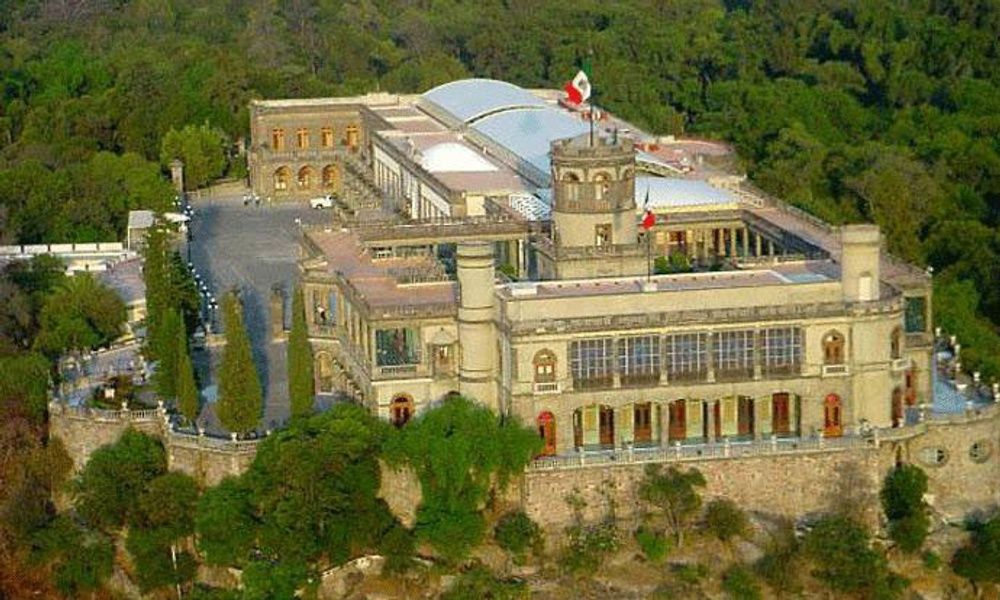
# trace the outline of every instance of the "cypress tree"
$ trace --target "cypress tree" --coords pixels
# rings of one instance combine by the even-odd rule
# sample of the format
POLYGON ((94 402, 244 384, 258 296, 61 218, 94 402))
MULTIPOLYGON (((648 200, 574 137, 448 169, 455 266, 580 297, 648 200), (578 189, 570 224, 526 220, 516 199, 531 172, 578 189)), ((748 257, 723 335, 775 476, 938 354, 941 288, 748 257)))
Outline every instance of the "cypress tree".
POLYGON ((181 336, 185 344, 186 352, 186 332, 180 314, 175 310, 167 309, 159 326, 156 343, 159 348, 155 353, 158 358, 155 375, 155 388, 158 393, 165 401, 173 399, 177 396, 178 366, 177 338, 181 336))
POLYGON ((177 357, 177 382, 176 386, 177 404, 180 411, 189 423, 194 423, 199 413, 199 403, 198 390, 195 380, 193 367, 188 347, 186 332, 183 327, 178 330, 176 351, 177 357))
POLYGON ((292 317, 292 325, 287 352, 288 370, 288 383, 292 417, 308 416, 312 411, 314 402, 314 385, 312 352, 308 339, 303 293, 301 288, 297 288, 293 296, 292 317))
POLYGON ((261 386, 253 360, 250 343, 242 318, 242 306, 231 291, 223 297, 223 321, 226 341, 219 372, 219 397, 217 405, 217 414, 222 424, 230 431, 241 434, 248 432, 256 427, 261 416, 263 399, 261 386))
POLYGON ((159 359, 168 348, 172 348, 173 338, 162 335, 163 323, 171 305, 169 289, 169 246, 167 233, 158 221, 148 230, 144 252, 143 272, 146 291, 146 356, 154 360, 159 359))

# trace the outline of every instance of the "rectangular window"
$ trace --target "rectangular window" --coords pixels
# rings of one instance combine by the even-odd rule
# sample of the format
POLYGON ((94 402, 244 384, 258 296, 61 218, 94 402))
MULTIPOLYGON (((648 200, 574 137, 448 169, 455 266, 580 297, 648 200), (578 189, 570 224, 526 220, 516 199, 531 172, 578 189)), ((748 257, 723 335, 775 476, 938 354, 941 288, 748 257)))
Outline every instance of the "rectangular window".
POLYGON ((763 342, 763 369, 766 374, 771 375, 794 374, 800 372, 801 362, 801 330, 796 327, 785 327, 781 328, 770 328, 762 330, 763 342))
POLYGON ((612 344, 613 340, 609 338, 574 341, 570 346, 570 364, 571 372, 574 382, 574 387, 582 389, 608 388, 612 386, 613 359, 612 344))
POLYGON ((666 344, 668 377, 671 381, 691 381, 703 379, 707 376, 708 361, 706 333, 690 333, 688 334, 677 334, 668 336, 666 344))
POLYGON ((414 365, 420 363, 419 333, 416 329, 408 328, 396 328, 392 329, 381 329, 376 331, 376 366, 414 365))
POLYGON ((299 128, 297 131, 297 142, 298 148, 303 149, 308 148, 310 144, 309 135, 308 129, 304 128, 299 128))
POLYGON ((347 126, 345 132, 346 140, 346 145, 352 149, 356 149, 359 144, 359 130, 358 126, 354 125, 347 126))
POLYGON ((660 352, 658 336, 636 336, 619 339, 618 350, 619 371, 622 385, 657 385, 660 377, 660 352))
POLYGON ((744 379, 753 377, 753 358, 754 336, 753 330, 738 330, 717 332, 714 342, 715 375, 719 379, 744 379))
POLYGON ((334 138, 333 129, 329 127, 325 127, 321 129, 321 143, 323 148, 332 148, 334 145, 334 138))
POLYGON ((284 150, 285 142, 285 134, 284 129, 278 128, 272 130, 272 146, 273 150, 278 151, 284 150))
POLYGON ((612 240, 612 229, 610 224, 602 224, 595 226, 595 245, 600 247, 610 245, 612 240))
POLYGON ((926 310, 926 298, 922 297, 907 297, 905 300, 905 329, 907 333, 918 333, 925 332, 927 327, 926 310))

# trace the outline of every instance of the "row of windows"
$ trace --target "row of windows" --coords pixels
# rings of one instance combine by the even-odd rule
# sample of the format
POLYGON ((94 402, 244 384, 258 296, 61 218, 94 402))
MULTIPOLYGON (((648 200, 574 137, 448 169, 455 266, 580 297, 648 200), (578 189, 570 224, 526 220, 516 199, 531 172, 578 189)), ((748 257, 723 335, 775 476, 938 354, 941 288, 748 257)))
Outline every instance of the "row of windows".
MULTIPOLYGON (((271 148, 276 151, 282 151, 286 149, 286 133, 284 128, 274 128, 271 132, 271 148)), ((309 129, 303 127, 295 130, 295 141, 297 149, 310 149, 312 135, 309 129)), ((322 127, 319 133, 319 143, 321 148, 331 148, 335 147, 334 129, 330 127, 322 127)), ((345 137, 342 141, 344 145, 353 148, 359 145, 359 128, 355 125, 350 125, 345 128, 345 137)))
MULTIPOLYGON (((315 188, 318 182, 323 189, 332 189, 338 186, 340 175, 337 165, 326 165, 319 171, 308 165, 300 168, 295 175, 294 180, 295 187, 300 190, 307 190, 315 188)), ((292 189, 293 173, 290 168, 283 166, 275 170, 273 174, 273 186, 276 191, 287 191, 292 189)))
MULTIPOLYGON (((656 335, 624 337, 615 342, 614 338, 598 338, 571 342, 569 352, 570 371, 576 387, 610 387, 615 365, 623 386, 656 383, 663 369, 671 380, 697 380, 706 377, 710 367, 714 367, 717 377, 749 377, 753 374, 755 349, 759 351, 762 371, 769 375, 798 373, 802 362, 802 333, 799 327, 764 328, 756 338, 754 329, 718 332, 711 341, 707 332, 667 335, 663 340, 664 354, 661 358, 661 337, 656 335)), ((536 382, 554 381, 555 376, 555 355, 544 350, 534 360, 536 382)))

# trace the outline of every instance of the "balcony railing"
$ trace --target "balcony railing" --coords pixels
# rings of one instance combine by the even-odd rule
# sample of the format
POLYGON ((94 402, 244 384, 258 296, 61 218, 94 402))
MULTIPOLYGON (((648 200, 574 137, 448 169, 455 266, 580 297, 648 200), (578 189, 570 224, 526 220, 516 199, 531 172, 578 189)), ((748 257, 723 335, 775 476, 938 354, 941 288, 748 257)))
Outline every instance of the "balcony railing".
POLYGON ((560 392, 560 384, 557 382, 535 382, 533 385, 533 392, 536 394, 556 394, 560 392))
POLYGON ((911 367, 911 359, 903 357, 903 358, 893 359, 891 365, 892 371, 897 372, 903 371, 911 367))

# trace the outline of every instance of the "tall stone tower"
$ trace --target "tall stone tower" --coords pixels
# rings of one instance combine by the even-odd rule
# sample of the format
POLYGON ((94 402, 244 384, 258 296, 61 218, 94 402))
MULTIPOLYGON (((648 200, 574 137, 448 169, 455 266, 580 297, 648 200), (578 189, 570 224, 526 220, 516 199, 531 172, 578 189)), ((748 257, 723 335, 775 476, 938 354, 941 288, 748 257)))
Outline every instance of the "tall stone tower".
POLYGON ((496 338, 493 324, 495 307, 494 282, 494 254, 492 242, 469 242, 458 244, 456 253, 460 300, 458 311, 458 330, 460 349, 459 388, 462 394, 498 412, 497 383, 495 376, 497 359, 496 338))
POLYGON ((556 245, 561 248, 577 248, 601 246, 624 246, 637 244, 637 230, 635 196, 635 150, 630 140, 614 141, 597 136, 592 145, 587 135, 559 141, 552 144, 553 220, 556 245))

